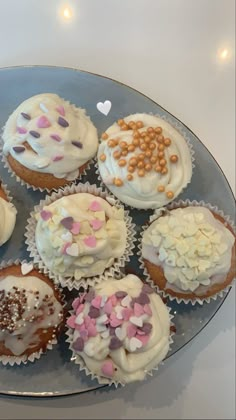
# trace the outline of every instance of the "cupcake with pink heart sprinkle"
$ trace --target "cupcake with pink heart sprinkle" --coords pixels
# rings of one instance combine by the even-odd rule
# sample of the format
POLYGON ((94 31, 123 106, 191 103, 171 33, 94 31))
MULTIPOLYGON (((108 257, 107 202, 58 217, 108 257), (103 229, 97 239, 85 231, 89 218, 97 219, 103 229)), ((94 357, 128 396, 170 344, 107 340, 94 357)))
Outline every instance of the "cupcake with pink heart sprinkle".
POLYGON ((69 329, 67 335, 73 355, 72 359, 93 378, 97 378, 99 383, 120 384, 143 380, 154 368, 155 370, 168 353, 171 341, 171 319, 169 311, 161 299, 149 285, 143 283, 137 276, 130 274, 120 280, 112 279, 104 281, 94 287, 90 288, 88 292, 83 293, 73 301, 71 315, 67 321, 69 329))
POLYGON ((21 182, 33 187, 35 189, 45 189, 49 190, 65 186, 75 180, 82 174, 97 151, 98 143, 97 130, 83 109, 79 108, 55 94, 49 93, 43 93, 27 99, 17 107, 15 111, 11 114, 6 123, 3 132, 3 154, 5 163, 9 170, 14 173, 21 182))
POLYGON ((107 276, 114 275, 124 263, 132 252, 133 244, 133 232, 131 220, 123 206, 96 187, 88 184, 81 184, 71 186, 48 197, 35 208, 27 227, 27 241, 28 247, 35 262, 53 279, 69 289, 92 285, 107 276))

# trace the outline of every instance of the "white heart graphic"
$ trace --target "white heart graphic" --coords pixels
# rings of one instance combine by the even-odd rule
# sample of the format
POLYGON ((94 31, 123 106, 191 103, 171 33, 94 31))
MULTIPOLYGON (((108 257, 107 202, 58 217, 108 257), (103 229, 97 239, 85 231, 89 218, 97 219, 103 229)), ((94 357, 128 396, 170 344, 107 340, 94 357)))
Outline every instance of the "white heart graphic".
POLYGON ((126 336, 126 331, 124 329, 120 328, 116 328, 115 331, 115 335, 120 339, 118 340, 123 341, 126 336))
POLYGON ((131 352, 136 351, 138 349, 142 347, 142 342, 135 337, 132 337, 130 341, 130 348, 131 352))
POLYGON ((25 275, 29 273, 33 270, 34 267, 32 263, 23 263, 21 266, 21 272, 24 276, 25 275))
POLYGON ((71 246, 66 249, 66 254, 72 256, 77 256, 79 255, 79 251, 78 244, 74 243, 71 246))
POLYGON ((111 101, 107 100, 106 99, 104 103, 100 102, 98 102, 96 106, 97 106, 97 108, 100 112, 106 116, 107 116, 110 111, 112 105, 111 101))

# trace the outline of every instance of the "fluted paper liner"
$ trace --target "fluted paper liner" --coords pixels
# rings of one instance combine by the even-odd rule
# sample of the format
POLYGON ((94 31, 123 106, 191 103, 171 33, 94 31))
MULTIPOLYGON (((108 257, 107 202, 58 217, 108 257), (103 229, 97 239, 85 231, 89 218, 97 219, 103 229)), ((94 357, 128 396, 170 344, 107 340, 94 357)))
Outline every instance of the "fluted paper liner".
MULTIPOLYGON (((1 137, 4 131, 5 126, 4 125, 1 129, 0 138, 0 154, 1 162, 2 160, 4 166, 7 170, 11 177, 15 178, 17 182, 19 182, 22 186, 26 186, 28 190, 29 189, 33 189, 33 191, 36 191, 52 193, 54 191, 59 190, 56 187, 52 189, 37 187, 28 183, 18 176, 12 169, 7 159, 7 157, 3 152, 3 147, 4 143, 1 137)), ((87 173, 90 169, 91 167, 94 163, 94 157, 92 157, 89 161, 85 163, 85 167, 83 171, 80 173, 78 175, 74 180, 68 180, 68 185, 71 185, 76 182, 81 180, 82 177, 87 175, 87 173)), ((63 98, 61 98, 71 105, 76 109, 80 108, 74 104, 72 104, 68 101, 67 101, 63 98)), ((88 114, 85 115, 91 120, 88 114)), ((90 122, 94 125, 92 121, 90 122)), ((37 171, 40 173, 43 173, 39 171, 37 171)), ((10 114, 8 118, 9 118, 11 114, 10 114)))
MULTIPOLYGON (((67 327, 66 333, 67 337, 66 342, 70 343, 69 344, 69 348, 72 352, 71 361, 78 365, 80 372, 84 371, 86 375, 91 377, 92 380, 97 380, 100 385, 104 385, 106 384, 110 386, 114 385, 117 389, 119 385, 120 386, 125 386, 127 383, 118 382, 108 378, 99 376, 90 371, 87 367, 82 357, 77 353, 75 351, 72 346, 73 344, 73 328, 67 327)), ((153 373, 158 370, 159 366, 164 364, 164 360, 166 359, 167 355, 166 355, 165 359, 158 364, 157 366, 146 372, 144 380, 146 380, 148 376, 153 376, 153 373)), ((170 329, 169 342, 169 349, 167 354, 169 354, 171 350, 171 346, 173 342, 173 337, 175 333, 170 329)), ((174 326, 172 320, 174 317, 171 312, 171 308, 170 308, 165 304, 168 310, 170 319, 170 327, 174 326)), ((71 316, 74 312, 72 309, 70 313, 71 316)))
MULTIPOLYGON (((39 360, 42 355, 47 353, 47 351, 52 350, 54 346, 58 343, 57 337, 55 337, 50 340, 47 344, 46 350, 44 352, 41 348, 39 351, 35 352, 28 356, 27 355, 19 356, 10 356, 0 355, 0 361, 4 366, 8 365, 12 366, 17 365, 25 365, 29 362, 33 363, 34 361, 39 360)), ((4 261, 0 263, 0 271, 4 268, 9 267, 13 265, 21 265, 24 263, 29 263, 29 261, 25 260, 15 259, 17 260, 12 260, 4 261)), ((61 303, 63 307, 64 308, 66 304, 65 303, 64 296, 61 290, 61 289, 54 285, 54 288, 59 289, 61 298, 61 303)))
MULTIPOLYGON (((177 121, 172 121, 170 117, 156 113, 154 114, 152 113, 148 113, 148 114, 159 118, 165 121, 171 125, 182 135, 186 142, 188 146, 190 154, 192 165, 192 169, 194 172, 195 164, 195 159, 194 155, 195 153, 189 137, 183 129, 181 124, 177 121)), ((98 161, 98 155, 97 153, 97 158, 95 162, 96 174, 98 178, 100 185, 111 195, 116 198, 116 196, 109 189, 109 188, 104 182, 102 178, 99 170, 98 161)), ((183 193, 183 192, 188 186, 191 182, 191 181, 193 174, 193 172, 191 178, 189 181, 182 189, 180 193, 175 197, 171 200, 170 199, 169 204, 173 201, 176 200, 179 195, 183 193)), ((139 208, 138 207, 134 207, 124 202, 125 206, 131 209, 139 209, 139 208)), ((147 209, 140 209, 141 210, 149 210, 147 209)), ((164 205, 168 205, 168 203, 164 205)), ((122 201, 121 198, 120 201, 122 201)))
POLYGON ((37 223, 35 216, 38 213, 42 210, 44 206, 48 206, 53 202, 64 196, 79 193, 89 193, 104 199, 110 204, 118 208, 123 208, 122 204, 116 199, 109 195, 100 188, 95 185, 92 185, 87 182, 84 184, 80 183, 76 185, 67 186, 55 192, 51 195, 40 201, 39 205, 35 206, 33 212, 31 212, 30 217, 27 222, 26 231, 25 235, 26 239, 27 248, 30 253, 31 258, 33 258, 34 262, 43 273, 47 275, 57 284, 61 284, 62 287, 67 287, 70 291, 74 288, 78 290, 81 287, 87 288, 86 287, 94 285, 99 282, 110 277, 119 277, 120 273, 120 268, 124 267, 129 260, 133 253, 135 237, 135 226, 133 223, 128 211, 124 211, 124 219, 127 231, 127 237, 125 250, 123 255, 119 258, 115 260, 111 267, 106 268, 103 274, 91 277, 84 277, 78 280, 76 280, 73 276, 67 277, 52 272, 44 263, 37 249, 35 238, 35 231, 37 223))
MULTIPOLYGON (((141 235, 138 246, 139 251, 138 251, 140 266, 144 273, 146 282, 157 290, 157 292, 165 298, 167 298, 171 301, 175 301, 179 304, 183 302, 186 304, 191 303, 193 306, 197 303, 201 305, 205 303, 209 303, 213 300, 217 300, 217 298, 223 298, 228 292, 235 282, 235 278, 228 286, 224 288, 219 292, 209 297, 205 298, 186 299, 171 295, 164 290, 160 289, 153 281, 150 276, 144 264, 142 256, 142 238, 147 226, 143 226, 143 231, 142 229, 141 235)), ((160 217, 161 217, 162 213, 172 209, 181 208, 189 206, 201 206, 207 208, 217 214, 221 216, 232 228, 235 234, 236 229, 234 224, 230 217, 224 214, 224 212, 217 207, 209 203, 204 202, 203 200, 199 201, 186 199, 188 200, 180 200, 177 202, 172 202, 166 207, 160 209, 156 209, 156 212, 150 216, 149 221, 150 224, 155 220, 160 217)))

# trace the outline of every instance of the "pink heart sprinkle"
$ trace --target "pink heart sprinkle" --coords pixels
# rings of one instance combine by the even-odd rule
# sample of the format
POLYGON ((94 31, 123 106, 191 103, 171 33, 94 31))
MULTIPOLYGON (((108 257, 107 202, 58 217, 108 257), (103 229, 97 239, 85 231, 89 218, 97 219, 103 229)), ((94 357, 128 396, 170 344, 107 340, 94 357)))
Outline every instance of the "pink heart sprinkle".
POLYGON ((84 321, 86 329, 87 328, 89 328, 87 327, 91 324, 92 318, 91 320, 90 316, 86 315, 88 316, 85 316, 84 321))
POLYGON ((110 299, 107 299, 109 300, 105 303, 104 308, 104 312, 108 315, 110 315, 112 312, 112 307, 113 309, 112 303, 110 299))
POLYGON ((79 234, 81 226, 80 222, 75 222, 75 224, 74 222, 71 230, 71 233, 75 235, 79 234))
POLYGON ((139 317, 145 313, 143 308, 140 304, 136 303, 134 305, 134 315, 138 317, 139 317))
POLYGON ((95 337, 97 335, 97 331, 96 326, 94 326, 91 322, 90 325, 88 327, 88 337, 95 337))
POLYGON ((65 110, 63 106, 61 105, 57 107, 56 108, 56 112, 57 110, 59 114, 63 116, 65 116, 65 110))
POLYGON ((80 304, 80 298, 79 297, 75 299, 74 300, 72 304, 73 309, 76 311, 80 304))
POLYGON ((145 335, 145 332, 139 329, 137 331, 137 335, 145 335))
POLYGON ((67 248, 71 246, 72 244, 69 242, 68 242, 64 244, 62 248, 61 253, 64 255, 66 255, 67 248))
POLYGON ((40 213, 41 218, 45 221, 47 221, 52 217, 52 213, 51 212, 46 210, 42 210, 40 213))
POLYGON ((91 305, 96 308, 99 309, 101 306, 102 297, 98 295, 92 300, 91 305))
POLYGON ((27 133, 27 129, 23 127, 17 127, 17 131, 19 134, 23 134, 27 133))
POLYGON ((80 331, 80 337, 83 338, 84 341, 87 341, 88 339, 88 332, 85 328, 85 330, 80 331))
POLYGON ((76 311, 76 315, 77 315, 82 312, 84 308, 84 304, 80 304, 77 308, 76 311))
POLYGON ((124 308, 121 313, 122 313, 122 314, 124 321, 128 321, 129 319, 133 314, 133 313, 132 309, 128 308, 124 308))
POLYGON ((145 346, 148 342, 150 338, 150 336, 148 335, 138 335, 137 339, 141 341, 143 346, 145 346))
POLYGON ((68 318, 67 323, 67 324, 69 327, 74 329, 75 327, 75 322, 76 316, 74 315, 72 315, 68 318))
POLYGON ((54 162, 56 162, 61 160, 65 157, 61 155, 57 155, 59 156, 55 156, 52 160, 54 162))
POLYGON ((37 121, 37 124, 38 128, 47 128, 51 126, 51 124, 47 117, 45 116, 40 116, 37 121))
POLYGON ((79 331, 80 332, 86 329, 85 326, 85 325, 83 322, 81 325, 77 324, 75 324, 75 329, 79 331))
POLYGON ((110 298, 113 306, 116 306, 118 302, 118 301, 115 295, 112 295, 110 298))
POLYGON ((96 246, 97 241, 95 236, 89 236, 85 238, 84 241, 85 245, 91 248, 95 248, 96 246))
POLYGON ((95 200, 91 202, 89 206, 89 210, 94 211, 94 212, 102 210, 102 208, 99 202, 95 200))
POLYGON ((118 319, 114 313, 112 313, 110 317, 110 323, 111 327, 116 327, 120 326, 123 322, 123 320, 118 319))
POLYGON ((105 361, 101 367, 101 370, 103 374, 107 377, 112 377, 114 374, 114 367, 112 361, 106 361, 106 363, 105 361))
POLYGON ((127 327, 127 335, 129 339, 135 336, 135 335, 137 331, 137 327, 134 325, 130 323, 127 327))
POLYGON ((59 142, 62 140, 60 136, 56 134, 54 134, 50 135, 51 138, 56 141, 59 142))
POLYGON ((150 316, 152 316, 152 312, 151 307, 147 304, 145 304, 143 308, 145 313, 150 316))
POLYGON ((102 221, 98 219, 93 219, 95 220, 90 221, 90 225, 92 226, 93 230, 97 231, 98 230, 102 227, 103 223, 102 221))

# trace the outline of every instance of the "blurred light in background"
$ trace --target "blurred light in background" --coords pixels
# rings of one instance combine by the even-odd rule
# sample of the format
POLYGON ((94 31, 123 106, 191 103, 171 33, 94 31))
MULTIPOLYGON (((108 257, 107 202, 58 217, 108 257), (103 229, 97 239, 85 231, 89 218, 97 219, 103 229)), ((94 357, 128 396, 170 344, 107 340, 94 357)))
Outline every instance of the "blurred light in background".
POLYGON ((62 4, 59 8, 59 16, 61 20, 65 22, 69 22, 73 20, 75 14, 73 8, 68 4, 62 4))
POLYGON ((220 61, 226 61, 230 59, 231 57, 231 51, 227 48, 220 48, 217 53, 217 56, 220 61))

